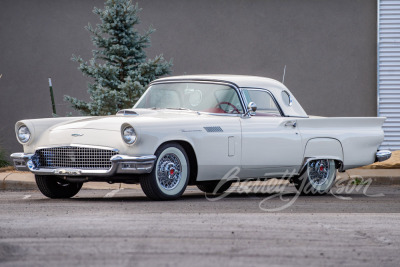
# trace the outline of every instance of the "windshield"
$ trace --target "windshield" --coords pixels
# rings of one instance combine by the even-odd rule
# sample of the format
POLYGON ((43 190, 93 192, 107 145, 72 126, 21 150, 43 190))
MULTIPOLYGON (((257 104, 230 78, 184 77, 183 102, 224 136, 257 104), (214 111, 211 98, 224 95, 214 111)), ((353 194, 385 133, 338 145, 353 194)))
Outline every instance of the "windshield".
POLYGON ((187 109, 197 111, 215 113, 223 113, 240 114, 244 112, 238 95, 235 89, 229 86, 225 85, 206 83, 192 83, 174 83, 156 84, 149 87, 145 93, 139 100, 133 108, 171 109, 187 109))

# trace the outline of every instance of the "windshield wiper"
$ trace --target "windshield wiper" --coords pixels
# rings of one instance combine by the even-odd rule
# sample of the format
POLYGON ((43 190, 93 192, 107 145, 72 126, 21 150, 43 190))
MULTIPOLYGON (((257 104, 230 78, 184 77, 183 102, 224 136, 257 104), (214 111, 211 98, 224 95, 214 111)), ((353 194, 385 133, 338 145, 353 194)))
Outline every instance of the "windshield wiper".
POLYGON ((193 111, 193 110, 185 108, 179 107, 180 108, 175 108, 169 107, 165 109, 179 110, 182 110, 193 111))

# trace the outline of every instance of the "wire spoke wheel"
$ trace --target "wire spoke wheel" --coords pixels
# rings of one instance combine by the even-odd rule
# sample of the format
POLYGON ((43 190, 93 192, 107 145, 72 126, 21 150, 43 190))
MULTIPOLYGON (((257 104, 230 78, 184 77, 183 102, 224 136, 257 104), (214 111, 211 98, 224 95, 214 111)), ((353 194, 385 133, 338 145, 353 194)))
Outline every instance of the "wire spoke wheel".
POLYGON ((180 181, 182 176, 182 168, 181 163, 178 157, 174 154, 170 153, 171 154, 166 154, 159 162, 157 166, 157 178, 160 184, 164 189, 169 190, 176 188, 176 187, 180 181))
POLYGON ((156 152, 157 160, 153 169, 152 172, 140 179, 140 184, 147 197, 154 200, 171 200, 179 198, 182 195, 186 188, 189 180, 190 168, 188 157, 183 147, 177 143, 168 143, 159 147, 156 152))
POLYGON ((320 160, 310 161, 308 164, 307 170, 309 179, 311 184, 316 187, 322 185, 328 181, 330 172, 329 164, 328 160, 322 159, 324 160, 320 160))
POLYGON ((298 177, 293 180, 294 184, 298 191, 305 195, 320 195, 328 193, 333 185, 336 177, 336 170, 335 161, 330 159, 318 159, 309 161, 306 166, 306 170, 298 177))

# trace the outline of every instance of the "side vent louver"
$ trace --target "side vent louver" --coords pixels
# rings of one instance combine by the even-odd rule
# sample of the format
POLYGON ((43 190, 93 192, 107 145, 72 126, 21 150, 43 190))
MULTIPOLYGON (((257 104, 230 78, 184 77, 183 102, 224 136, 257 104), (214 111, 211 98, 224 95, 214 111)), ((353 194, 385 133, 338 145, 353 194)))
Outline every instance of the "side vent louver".
POLYGON ((218 126, 212 126, 210 127, 204 127, 204 129, 208 132, 223 132, 222 128, 218 126))

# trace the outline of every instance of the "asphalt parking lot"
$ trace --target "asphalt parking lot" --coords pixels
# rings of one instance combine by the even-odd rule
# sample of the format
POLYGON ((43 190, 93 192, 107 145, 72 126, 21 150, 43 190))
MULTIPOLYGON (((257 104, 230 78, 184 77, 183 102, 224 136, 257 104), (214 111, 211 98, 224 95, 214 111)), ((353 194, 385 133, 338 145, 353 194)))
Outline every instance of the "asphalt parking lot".
POLYGON ((306 265, 317 266, 356 266, 397 266, 400 259, 400 185, 392 186, 373 186, 364 191, 340 192, 335 195, 316 196, 297 196, 293 187, 288 187, 281 191, 285 194, 280 198, 279 191, 240 194, 236 191, 217 201, 212 201, 194 187, 190 187, 180 200, 163 202, 149 201, 140 189, 106 190, 83 190, 73 199, 55 200, 46 198, 37 191, 0 191, 0 266, 173 266, 260 266, 273 265, 300 266, 306 265))

